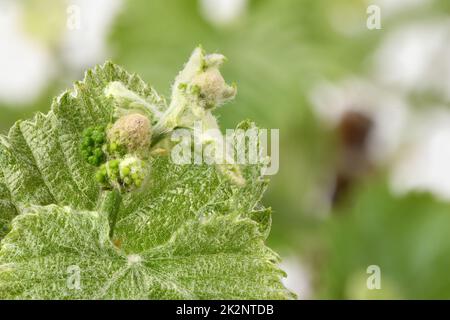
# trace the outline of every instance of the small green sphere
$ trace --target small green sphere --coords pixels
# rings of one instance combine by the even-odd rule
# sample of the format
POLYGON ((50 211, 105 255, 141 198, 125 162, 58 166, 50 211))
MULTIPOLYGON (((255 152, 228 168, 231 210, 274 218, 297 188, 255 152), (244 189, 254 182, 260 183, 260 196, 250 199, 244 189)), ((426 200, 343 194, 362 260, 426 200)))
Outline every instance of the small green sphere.
POLYGON ((123 159, 113 159, 100 166, 96 173, 96 180, 103 185, 104 188, 109 189, 118 189, 122 191, 129 191, 141 187, 145 179, 148 168, 145 161, 143 161, 136 157, 128 155, 123 159))
POLYGON ((123 160, 121 161, 120 166, 120 172, 122 180, 123 185, 126 189, 131 190, 129 189, 139 188, 142 184, 143 180, 146 178, 147 170, 146 162, 139 159, 133 156, 128 156, 123 160))
POLYGON ((114 168, 115 169, 119 167, 120 161, 116 159, 109 161, 108 164, 110 168, 114 168))
POLYGON ((125 166, 126 167, 121 168, 121 175, 124 176, 128 176, 130 174, 131 170, 129 167, 125 166))
POLYGON ((109 145, 109 149, 112 153, 113 152, 117 151, 118 148, 117 143, 110 143, 109 145))
POLYGON ((101 183, 105 183, 107 180, 106 172, 100 171, 100 170, 96 172, 96 180, 101 183))

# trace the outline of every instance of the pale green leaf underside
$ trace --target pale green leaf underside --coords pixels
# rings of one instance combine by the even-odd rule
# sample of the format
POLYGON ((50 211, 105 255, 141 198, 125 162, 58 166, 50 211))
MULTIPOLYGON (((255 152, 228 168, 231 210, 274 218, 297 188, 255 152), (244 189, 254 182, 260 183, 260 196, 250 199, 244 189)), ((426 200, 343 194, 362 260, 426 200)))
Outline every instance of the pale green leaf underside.
POLYGON ((282 273, 276 266, 279 258, 263 244, 270 229, 270 209, 263 208, 259 203, 267 183, 259 177, 259 168, 250 166, 243 170, 248 181, 245 188, 236 187, 218 175, 214 166, 180 166, 172 164, 167 157, 157 157, 152 160, 150 180, 141 190, 125 195, 114 228, 113 239, 109 239, 110 223, 104 213, 97 211, 102 194, 94 177, 95 170, 84 161, 80 153, 79 146, 83 130, 89 126, 108 123, 114 111, 112 101, 104 96, 104 88, 112 81, 120 81, 130 89, 161 109, 165 108, 165 102, 137 76, 128 74, 111 62, 88 72, 83 82, 77 82, 74 89, 56 98, 48 115, 39 114, 32 120, 17 122, 7 136, 0 136, 0 239, 7 234, 0 244, 0 298, 49 298, 53 299, 76 298, 87 299, 102 298, 140 299, 205 298, 290 298, 290 294, 281 284, 282 273), (73 265, 78 266, 81 272, 81 290, 69 290, 67 268, 73 265), (143 259, 138 263, 129 263, 129 256, 143 259), (120 242, 120 250, 114 244, 120 242))
POLYGON ((9 223, 17 213, 16 209, 10 198, 9 191, 3 181, 3 175, 1 170, 0 172, 0 239, 2 239, 4 235, 8 232, 8 225, 9 223))
POLYGON ((143 251, 139 254, 140 260, 133 260, 133 256, 115 248, 108 239, 109 225, 107 219, 97 212, 74 211, 67 207, 48 206, 44 207, 28 207, 27 212, 14 220, 12 232, 4 239, 0 257, 3 264, 0 268, 0 295, 5 298, 54 298, 143 299, 164 299, 285 298, 287 293, 279 281, 282 274, 274 265, 277 256, 263 245, 264 238, 259 231, 257 223, 252 220, 232 214, 189 221, 174 233, 167 242, 162 245, 143 251), (70 266, 80 267, 80 289, 70 287, 67 283, 70 275, 70 266))

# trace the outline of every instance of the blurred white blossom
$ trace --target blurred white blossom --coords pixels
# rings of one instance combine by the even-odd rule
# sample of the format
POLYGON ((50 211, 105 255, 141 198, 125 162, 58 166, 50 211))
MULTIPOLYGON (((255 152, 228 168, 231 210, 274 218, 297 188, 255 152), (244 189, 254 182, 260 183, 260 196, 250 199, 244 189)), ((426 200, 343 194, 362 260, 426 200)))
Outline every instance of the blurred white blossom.
POLYGON ((287 277, 282 280, 284 285, 290 290, 296 294, 300 300, 304 300, 311 299, 313 294, 312 290, 311 277, 311 273, 306 266, 302 264, 300 259, 298 256, 292 255, 291 256, 285 255, 280 266, 282 270, 283 270, 287 273, 287 277))
POLYGON ((434 0, 366 0, 367 5, 376 5, 380 7, 384 16, 390 16, 399 13, 403 12, 408 9, 416 9, 430 4, 434 0))
POLYGON ((54 71, 54 67, 50 50, 43 45, 26 34, 22 29, 20 25, 20 19, 21 9, 18 2, 12 1, 5 1, 0 3, 0 100, 12 104, 16 104, 27 103, 35 99, 46 86, 54 71))
MULTIPOLYGON (((384 41, 374 57, 374 73, 379 83, 390 87, 398 93, 412 97, 428 96, 435 100, 445 103, 450 102, 450 20, 445 19, 410 24, 393 31, 384 41)), ((415 111, 405 130, 404 138, 401 151, 392 166, 391 171, 391 182, 392 190, 397 194, 402 194, 412 190, 418 190, 431 192, 440 199, 450 200, 450 137, 450 112, 443 107, 435 107, 434 102, 430 102, 426 99, 422 99, 421 108, 415 111)))
POLYGON ((200 0, 200 11, 204 18, 209 22, 214 25, 221 26, 227 25, 232 23, 244 14, 247 8, 248 0, 200 0))
POLYGON ((418 23, 407 25, 391 32, 383 42, 375 55, 374 73, 379 82, 405 92, 415 91, 417 93, 429 92, 433 94, 437 94, 450 101, 450 20, 446 20, 441 21, 437 21, 418 23))
POLYGON ((69 5, 79 8, 80 16, 80 27, 72 30, 68 27, 63 39, 63 57, 67 64, 73 68, 78 69, 84 69, 102 62, 107 56, 107 36, 115 17, 122 5, 122 0, 68 0, 69 5))
POLYGON ((400 143, 409 114, 409 108, 407 103, 402 97, 380 88, 368 81, 360 78, 350 78, 337 85, 326 82, 317 85, 313 91, 310 98, 315 112, 324 123, 331 127, 336 127, 339 123, 346 112, 353 111, 360 113, 368 117, 374 124, 369 137, 368 149, 369 155, 375 162, 384 162, 390 159, 395 153, 400 143))
POLYGON ((108 33, 113 20, 121 6, 123 0, 66 0, 67 8, 74 6, 79 7, 80 27, 75 29, 70 29, 63 23, 70 15, 62 4, 54 7, 51 2, 33 2, 30 8, 26 7, 27 2, 5 0, 0 2, 0 102, 4 102, 18 106, 29 103, 36 99, 48 85, 51 80, 60 71, 61 65, 75 71, 83 70, 103 61, 108 55, 106 42, 108 33), (58 39, 49 39, 33 34, 33 26, 37 28, 60 28, 62 32, 50 33, 58 39), (46 7, 50 6, 56 10, 47 14, 53 14, 61 15, 60 19, 53 19, 47 24, 41 22, 45 17, 40 16, 46 7), (43 5, 39 12, 33 10, 36 6, 43 5), (29 24, 31 20, 31 28, 29 24))
POLYGON ((404 143, 401 153, 394 163, 391 170, 391 182, 392 190, 397 194, 403 194, 412 190, 433 192, 439 199, 450 200, 450 111, 445 108, 434 108, 431 110, 417 112, 408 127, 408 131, 407 139, 404 143))
MULTIPOLYGON (((450 200, 450 129, 450 112, 443 107, 437 109, 431 101, 450 102, 450 19, 430 20, 401 26, 389 33, 373 56, 372 73, 364 78, 350 78, 338 84, 324 83, 317 85, 311 95, 312 104, 320 119, 332 127, 337 125, 345 112, 350 111, 360 112, 372 120, 375 124, 371 133, 368 147, 372 160, 390 160, 386 164, 390 165, 390 184, 394 193, 403 194, 413 190, 427 191, 442 199, 450 200), (419 96, 421 109, 413 108, 419 96)), ((405 8, 429 4, 424 0, 391 2, 381 1, 376 2, 385 7, 390 6, 394 11, 401 7, 400 2, 405 3, 405 8)))

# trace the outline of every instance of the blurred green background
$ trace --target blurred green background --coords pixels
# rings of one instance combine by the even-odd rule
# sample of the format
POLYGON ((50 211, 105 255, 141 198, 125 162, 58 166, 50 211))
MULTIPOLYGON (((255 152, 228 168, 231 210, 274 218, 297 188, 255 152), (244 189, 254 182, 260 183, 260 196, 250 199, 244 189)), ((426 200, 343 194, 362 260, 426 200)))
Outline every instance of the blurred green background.
POLYGON ((257 122, 261 128, 280 128, 280 171, 273 179, 263 202, 273 208, 273 228, 268 244, 279 252, 288 275, 286 285, 298 293, 300 299, 429 298, 450 298, 450 208, 448 159, 450 121, 445 123, 450 98, 450 2, 446 0, 395 0, 376 1, 354 0, 131 0, 99 1, 3 0, 0 4, 0 52, 0 131, 4 133, 17 119, 30 117, 35 111, 48 111, 53 97, 82 76, 85 69, 109 59, 140 75, 160 93, 169 96, 171 82, 195 46, 202 44, 206 51, 223 53, 229 59, 223 70, 226 80, 238 83, 238 94, 235 101, 219 110, 221 128, 233 128, 240 120, 249 118, 257 122), (375 3, 381 10, 382 30, 369 30, 366 25, 367 7, 375 3), (379 266, 381 271, 381 290, 369 290, 366 285, 369 265, 379 266), (74 15, 81 18, 80 25, 73 22, 74 15), (443 115, 432 118, 437 109, 443 115), (444 122, 434 126, 434 118, 444 122), (386 152, 386 145, 393 146, 386 152))

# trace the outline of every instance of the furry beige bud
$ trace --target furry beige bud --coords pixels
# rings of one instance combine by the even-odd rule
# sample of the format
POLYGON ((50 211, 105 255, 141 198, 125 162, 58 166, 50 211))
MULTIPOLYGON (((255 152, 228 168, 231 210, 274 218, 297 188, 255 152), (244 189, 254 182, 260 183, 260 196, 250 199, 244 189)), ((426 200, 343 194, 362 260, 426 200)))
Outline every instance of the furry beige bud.
POLYGON ((129 154, 136 154, 142 156, 146 156, 149 152, 151 142, 152 130, 150 121, 145 115, 135 113, 133 114, 129 114, 122 117, 117 120, 108 131, 109 151, 110 153, 129 154))
POLYGON ((193 79, 192 84, 193 86, 197 86, 199 89, 199 93, 200 97, 206 102, 206 106, 210 108, 220 105, 224 103, 229 100, 234 98, 236 94, 236 87, 227 85, 223 77, 220 72, 217 68, 211 68, 199 74, 193 79))

